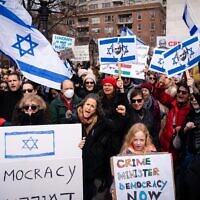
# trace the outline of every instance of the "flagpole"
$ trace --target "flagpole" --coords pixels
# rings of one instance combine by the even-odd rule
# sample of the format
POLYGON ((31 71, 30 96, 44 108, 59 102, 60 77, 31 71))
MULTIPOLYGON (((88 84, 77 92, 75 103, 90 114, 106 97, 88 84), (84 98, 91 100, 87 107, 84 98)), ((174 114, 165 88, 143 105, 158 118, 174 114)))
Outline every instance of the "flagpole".
POLYGON ((118 77, 121 81, 122 68, 121 70, 122 65, 121 67, 122 64, 121 63, 117 63, 118 69, 118 77))

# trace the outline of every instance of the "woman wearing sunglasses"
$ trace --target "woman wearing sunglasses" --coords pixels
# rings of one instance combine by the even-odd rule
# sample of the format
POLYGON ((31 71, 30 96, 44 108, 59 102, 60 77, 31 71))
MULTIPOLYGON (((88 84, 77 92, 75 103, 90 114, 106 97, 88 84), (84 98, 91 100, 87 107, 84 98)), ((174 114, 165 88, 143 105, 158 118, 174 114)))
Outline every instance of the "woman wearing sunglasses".
POLYGON ((159 127, 157 126, 157 122, 154 116, 150 111, 149 109, 145 108, 144 103, 145 103, 144 96, 144 95, 141 88, 137 88, 133 90, 130 96, 130 107, 131 108, 127 109, 127 114, 126 114, 128 118, 127 122, 128 128, 127 126, 128 130, 133 124, 138 123, 142 123, 146 125, 152 138, 153 142, 157 149, 160 149, 159 140, 159 127))
POLYGON ((50 122, 50 115, 48 118, 46 113, 47 107, 47 106, 44 100, 39 95, 33 94, 32 95, 31 93, 26 95, 20 100, 18 108, 16 113, 15 120, 12 125, 36 125, 49 124, 50 122))

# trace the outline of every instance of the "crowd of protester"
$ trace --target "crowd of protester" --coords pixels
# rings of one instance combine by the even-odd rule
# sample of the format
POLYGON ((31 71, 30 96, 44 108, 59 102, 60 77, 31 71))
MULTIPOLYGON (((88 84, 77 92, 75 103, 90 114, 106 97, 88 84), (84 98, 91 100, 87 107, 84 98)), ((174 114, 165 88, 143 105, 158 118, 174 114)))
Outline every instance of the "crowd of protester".
POLYGON ((26 79, 16 67, 1 67, 0 96, 0 126, 7 126, 32 125, 55 124, 63 124, 82 123, 82 139, 78 145, 82 149, 83 167, 84 200, 108 200, 112 198, 110 190, 113 180, 110 168, 110 158, 123 152, 135 152, 133 139, 138 131, 142 131, 143 142, 145 147, 137 151, 155 151, 172 153, 174 166, 174 176, 176 188, 176 195, 178 200, 182 200, 186 199, 195 200, 200 199, 200 191, 198 185, 200 178, 200 108, 199 83, 191 77, 186 77, 184 73, 181 78, 175 77, 169 78, 165 75, 156 73, 148 70, 145 73, 145 81, 127 77, 118 77, 106 74, 95 73, 93 68, 85 69, 80 64, 74 67, 72 80, 64 80, 61 84, 60 90, 45 87, 26 79), (148 139, 148 143, 144 142, 148 139))

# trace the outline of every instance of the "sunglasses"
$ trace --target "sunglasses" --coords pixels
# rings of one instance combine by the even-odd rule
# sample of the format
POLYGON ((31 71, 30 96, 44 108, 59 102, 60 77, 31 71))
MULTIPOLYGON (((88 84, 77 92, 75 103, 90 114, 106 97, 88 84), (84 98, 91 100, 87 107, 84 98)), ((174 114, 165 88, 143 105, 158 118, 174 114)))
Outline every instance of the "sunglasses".
POLYGON ((26 89, 22 90, 23 93, 27 93, 25 92, 32 93, 33 91, 33 89, 26 89))
POLYGON ((150 80, 155 80, 157 79, 153 77, 149 77, 150 80))
POLYGON ((36 111, 37 110, 39 106, 37 105, 31 104, 33 105, 27 105, 23 106, 23 109, 27 111, 30 109, 33 111, 36 111))
POLYGON ((94 84, 94 82, 88 82, 87 80, 86 84, 94 84))
POLYGON ((139 103, 140 103, 144 100, 142 99, 131 99, 131 103, 135 104, 136 102, 139 103))
POLYGON ((180 90, 178 90, 177 93, 180 94, 182 93, 184 95, 188 94, 188 91, 180 90))

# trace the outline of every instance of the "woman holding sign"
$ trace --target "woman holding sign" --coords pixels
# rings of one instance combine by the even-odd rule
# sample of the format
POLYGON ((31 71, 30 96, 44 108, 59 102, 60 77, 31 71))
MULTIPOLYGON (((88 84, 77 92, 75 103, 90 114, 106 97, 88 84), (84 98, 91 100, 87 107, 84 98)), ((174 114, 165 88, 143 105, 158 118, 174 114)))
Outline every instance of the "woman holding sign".
POLYGON ((110 167, 110 160, 112 150, 111 134, 114 134, 114 126, 110 119, 105 119, 98 95, 92 93, 87 95, 77 108, 77 112, 78 118, 82 125, 82 136, 83 138, 79 144, 79 146, 82 150, 83 166, 83 186, 84 200, 107 200, 111 199, 109 189, 112 182, 112 179, 110 167))

